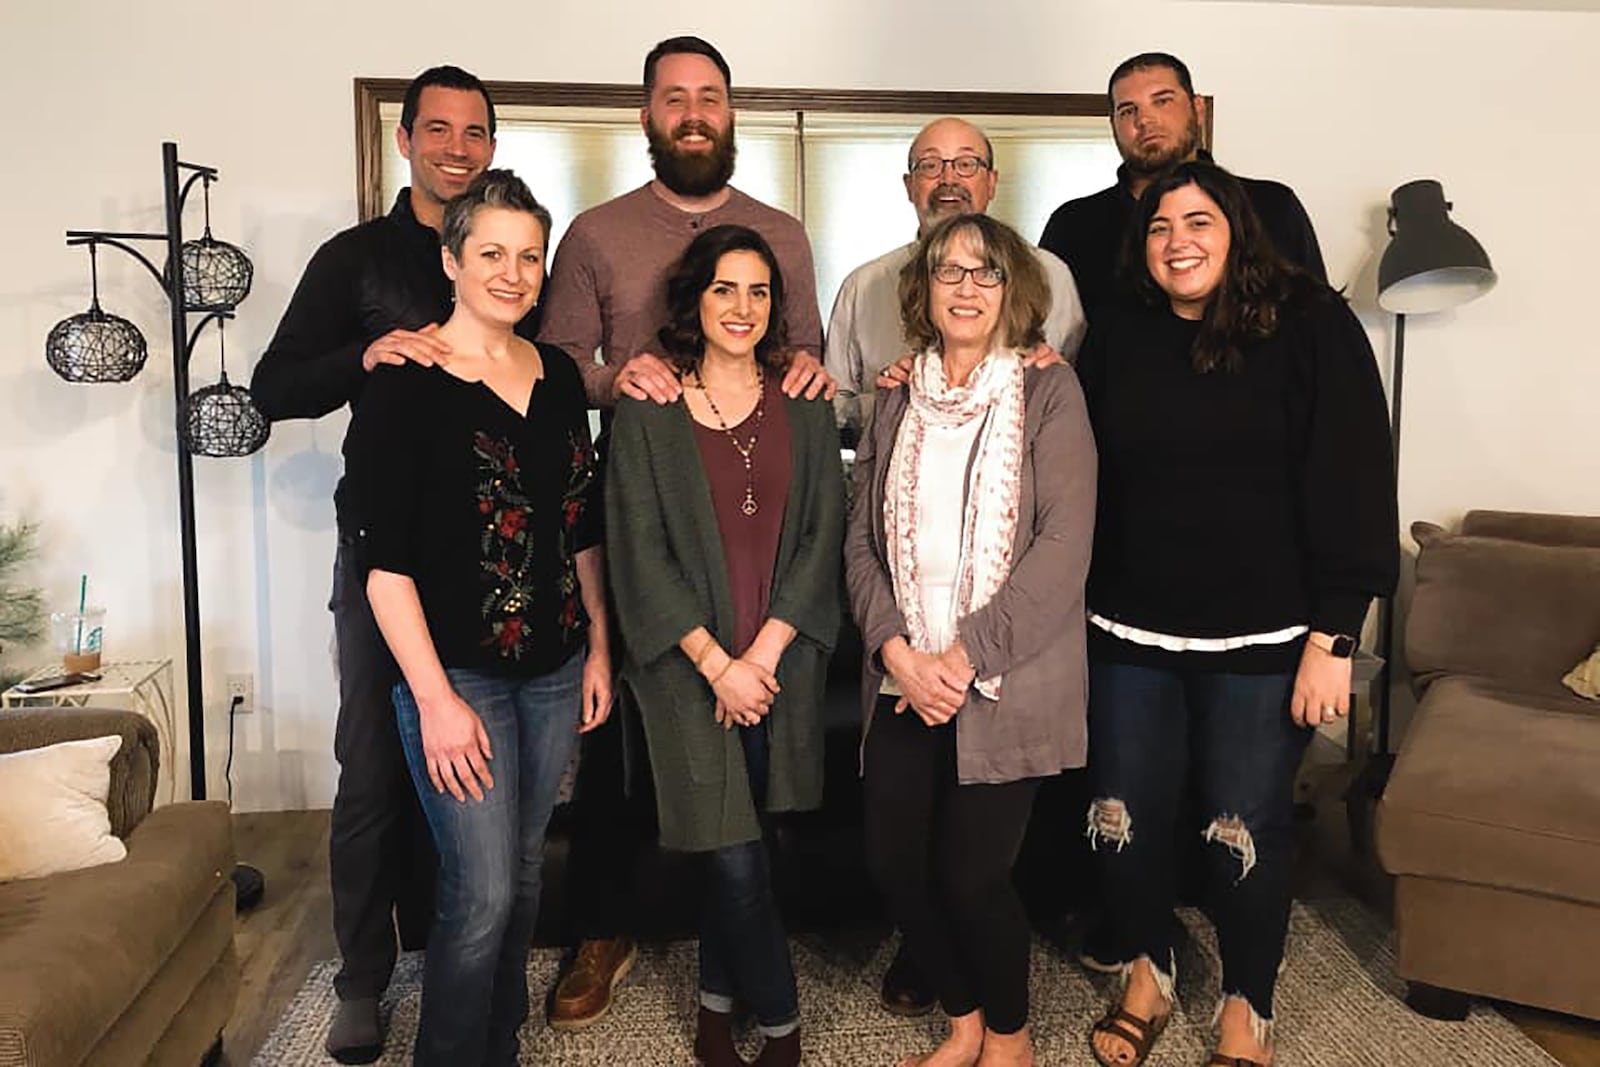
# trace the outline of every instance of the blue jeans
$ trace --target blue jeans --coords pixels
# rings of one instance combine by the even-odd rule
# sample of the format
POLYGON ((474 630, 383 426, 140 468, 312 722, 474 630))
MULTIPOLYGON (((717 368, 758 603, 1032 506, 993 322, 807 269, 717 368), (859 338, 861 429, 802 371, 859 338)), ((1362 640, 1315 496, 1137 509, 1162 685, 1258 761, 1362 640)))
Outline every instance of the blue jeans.
MULTIPOLYGON (((712 1011, 731 1013, 736 995, 751 1009, 763 1034, 780 1038, 798 1027, 799 1015, 797 988, 784 931, 773 890, 768 848, 762 838, 706 852, 706 888, 700 935, 700 1004, 712 1011)), ((738 727, 753 798, 759 812, 764 806, 770 749, 765 722, 756 725, 738 727)))
POLYGON ((1090 663, 1089 766, 1095 793, 1086 826, 1095 851, 1115 959, 1146 957, 1167 977, 1173 969, 1176 827, 1188 777, 1196 782, 1207 819, 1204 879, 1210 914, 1216 924, 1223 970, 1222 994, 1243 997, 1263 1020, 1271 1020, 1274 985, 1287 930, 1293 879, 1293 780, 1312 731, 1294 724, 1289 714, 1294 676, 1225 674, 1202 671, 1204 653, 1188 653, 1197 659, 1196 670, 1171 670, 1099 661, 1090 663))
POLYGON ((471 670, 446 671, 454 691, 479 715, 492 746, 494 786, 481 801, 460 802, 434 789, 427 774, 418 706, 405 683, 395 686, 394 699, 403 747, 439 856, 436 914, 425 960, 421 1011, 414 1063, 455 1067, 516 1064, 519 1051, 517 1031, 528 1015, 527 960, 539 903, 545 832, 577 734, 584 655, 580 652, 553 673, 530 679, 503 678, 471 670))

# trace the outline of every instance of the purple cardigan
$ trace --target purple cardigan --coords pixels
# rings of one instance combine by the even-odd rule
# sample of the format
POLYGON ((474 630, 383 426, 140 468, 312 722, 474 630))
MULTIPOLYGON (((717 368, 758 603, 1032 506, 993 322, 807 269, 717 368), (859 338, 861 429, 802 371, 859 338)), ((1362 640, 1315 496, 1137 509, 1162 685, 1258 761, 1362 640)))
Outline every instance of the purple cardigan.
MULTIPOLYGON (((1072 368, 1059 366, 1028 372, 1025 379, 1025 453, 1012 571, 991 602, 959 620, 957 629, 980 678, 1005 672, 1000 701, 989 701, 972 690, 957 717, 957 772, 961 784, 1000 783, 1052 774, 1085 764, 1087 687, 1084 588, 1093 536, 1097 456, 1082 393, 1072 368)), ((854 503, 844 547, 847 582, 853 614, 862 632, 865 653, 862 691, 865 721, 869 728, 884 671, 878 654, 884 642, 906 632, 888 570, 883 519, 887 469, 908 400, 906 389, 878 391, 872 423, 858 445, 854 470, 854 503)))

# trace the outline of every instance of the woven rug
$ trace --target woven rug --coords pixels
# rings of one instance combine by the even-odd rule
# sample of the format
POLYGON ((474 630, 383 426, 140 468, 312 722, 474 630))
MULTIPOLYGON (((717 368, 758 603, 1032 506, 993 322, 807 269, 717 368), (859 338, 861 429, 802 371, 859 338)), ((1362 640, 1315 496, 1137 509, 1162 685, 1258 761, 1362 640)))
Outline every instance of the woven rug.
MULTIPOLYGON (((1464 1023, 1441 1023, 1413 1014, 1403 1003, 1404 983, 1395 975, 1392 940, 1384 925, 1352 899, 1297 903, 1292 916, 1287 960, 1276 993, 1278 1064, 1282 1067, 1480 1067, 1548 1067, 1556 1062, 1493 1010, 1478 1003, 1464 1023)), ((529 974, 535 1005, 522 1037, 524 1065, 690 1065, 696 958, 693 942, 643 947, 635 971, 619 989, 612 1013, 585 1032, 560 1036, 544 1025, 540 999, 554 977, 559 956, 555 950, 538 950, 530 957, 529 974)), ((802 1005, 804 1062, 817 1065, 890 1065, 909 1052, 931 1049, 943 1034, 938 1016, 900 1020, 877 1008, 877 986, 893 947, 885 942, 848 944, 849 938, 799 937, 792 943, 802 1005)), ((1084 1033, 1111 993, 1111 980, 1089 975, 1058 947, 1036 942, 1032 959, 1032 1022, 1039 1065, 1093 1065, 1084 1033)), ((1214 934, 1196 911, 1179 913, 1190 936, 1179 959, 1178 1008, 1148 1063, 1154 1067, 1192 1067, 1207 1060, 1213 1039, 1209 1024, 1220 987, 1214 934)), ((317 965, 256 1057, 256 1067, 294 1067, 332 1063, 321 1049, 334 1004, 332 961, 317 965)), ((391 1032, 383 1065, 409 1064, 420 999, 420 955, 401 959, 386 1002, 391 1032)), ((747 1034, 746 1057, 758 1043, 747 1034)))

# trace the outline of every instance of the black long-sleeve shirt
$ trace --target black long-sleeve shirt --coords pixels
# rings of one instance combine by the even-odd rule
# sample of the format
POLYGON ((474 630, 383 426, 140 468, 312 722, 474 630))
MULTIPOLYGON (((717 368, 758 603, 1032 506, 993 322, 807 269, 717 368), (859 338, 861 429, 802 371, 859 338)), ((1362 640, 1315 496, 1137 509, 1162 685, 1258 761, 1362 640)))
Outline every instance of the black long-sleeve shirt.
MULTIPOLYGON (((410 188, 404 188, 388 214, 343 231, 326 241, 313 255, 252 377, 251 391, 258 408, 271 420, 318 418, 349 404, 354 411, 369 377, 361 360, 371 342, 396 328, 415 330, 432 323, 443 323, 451 313, 451 285, 441 265, 439 233, 416 219, 411 207, 410 188)), ((517 333, 531 340, 537 334, 537 309, 517 325, 517 333)), ((340 530, 350 529, 341 507, 340 530)))
MULTIPOLYGON (((1168 309, 1119 304, 1093 326, 1078 362, 1101 459, 1097 523, 1087 596, 1091 612, 1142 630, 1192 637, 1222 637, 1271 632, 1297 625, 1334 634, 1357 634, 1372 597, 1390 594, 1398 575, 1398 525, 1391 441, 1382 386, 1367 335, 1342 299, 1324 286, 1307 287, 1286 309, 1275 337, 1244 346, 1241 369, 1196 373, 1190 352, 1201 323, 1177 317, 1168 309)), ((1116 641, 1135 660, 1150 653, 1129 641, 1116 641)), ((1298 655, 1298 645, 1282 646, 1277 659, 1298 655)), ((1293 670, 1293 659, 1259 668, 1293 670)), ((1235 658, 1274 659, 1269 651, 1235 658)))
MULTIPOLYGON (((1124 239, 1138 203, 1129 190, 1127 167, 1119 167, 1117 184, 1089 196, 1065 202, 1051 215, 1038 246, 1059 256, 1071 269, 1090 325, 1124 287, 1117 276, 1124 239)), ((1318 280, 1326 282, 1326 270, 1312 224, 1301 202, 1289 187, 1274 181, 1238 177, 1279 254, 1318 280)), ((1211 161, 1209 154, 1201 151, 1200 159, 1211 161)))
POLYGON ((602 541, 599 486, 589 433, 585 395, 577 366, 558 348, 540 345, 545 375, 534 387, 526 414, 521 416, 484 385, 462 381, 441 369, 411 364, 379 367, 372 375, 345 440, 346 473, 340 509, 354 530, 361 566, 410 576, 415 582, 435 648, 444 666, 531 677, 558 668, 583 645, 588 625, 575 565, 576 554, 602 541))

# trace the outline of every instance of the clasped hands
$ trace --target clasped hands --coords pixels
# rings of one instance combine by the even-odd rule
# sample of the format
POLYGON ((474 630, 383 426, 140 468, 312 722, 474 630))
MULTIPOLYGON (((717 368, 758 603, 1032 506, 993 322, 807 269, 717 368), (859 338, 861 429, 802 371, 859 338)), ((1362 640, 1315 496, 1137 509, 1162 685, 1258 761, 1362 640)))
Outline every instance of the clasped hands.
POLYGON ((775 677, 776 663, 767 663, 753 648, 737 659, 719 647, 708 647, 699 665, 700 672, 711 686, 715 699, 715 721, 729 731, 736 725, 747 726, 757 724, 770 711, 773 700, 781 689, 775 677))
POLYGON ((902 694, 894 707, 897 714, 909 707, 929 726, 941 725, 951 720, 964 704, 976 671, 959 639, 939 654, 920 652, 912 648, 903 636, 895 636, 881 646, 880 656, 886 669, 899 687, 902 694))

